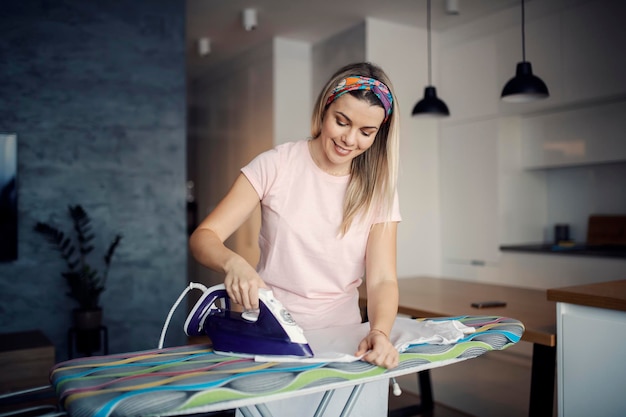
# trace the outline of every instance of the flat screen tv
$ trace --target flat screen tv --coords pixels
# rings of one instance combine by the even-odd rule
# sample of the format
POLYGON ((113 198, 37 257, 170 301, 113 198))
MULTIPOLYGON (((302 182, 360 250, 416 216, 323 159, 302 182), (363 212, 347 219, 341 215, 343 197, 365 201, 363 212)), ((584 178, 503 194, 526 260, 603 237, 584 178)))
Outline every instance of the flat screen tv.
POLYGON ((6 134, 0 133, 0 261, 4 262, 16 260, 18 255, 18 241, 17 176, 17 136, 14 134, 6 134))

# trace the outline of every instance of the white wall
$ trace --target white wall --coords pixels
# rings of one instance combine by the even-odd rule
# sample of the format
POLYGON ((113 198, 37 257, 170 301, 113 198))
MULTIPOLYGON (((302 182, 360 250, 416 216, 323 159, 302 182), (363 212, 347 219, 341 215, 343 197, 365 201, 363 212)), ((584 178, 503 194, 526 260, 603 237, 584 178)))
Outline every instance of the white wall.
POLYGON ((277 37, 274 41, 273 65, 274 93, 274 144, 278 144, 310 137, 310 125, 313 100, 310 87, 312 76, 312 49, 310 44, 303 42, 290 40, 277 37))
POLYGON ((329 78, 341 67, 351 63, 364 61, 366 56, 366 49, 365 22, 339 33, 331 36, 327 39, 313 45, 312 56, 313 72, 311 88, 312 88, 312 99, 317 99, 319 93, 329 78))
POLYGON ((570 223, 570 237, 578 242, 584 242, 587 234, 587 222, 589 214, 626 214, 626 161, 625 163, 575 167, 567 169, 553 169, 546 172, 547 189, 549 193, 547 219, 548 229, 546 234, 552 239, 552 230, 551 225, 558 223, 570 223))
MULTIPOLYGON (((401 155, 399 177, 399 189, 400 207, 403 219, 398 228, 398 277, 421 275, 439 275, 441 254, 439 235, 440 214, 439 199, 438 163, 438 121, 431 119, 417 119, 411 116, 411 111, 416 102, 423 97, 423 90, 428 81, 426 30, 369 18, 366 27, 366 59, 381 66, 387 73, 393 83, 401 115, 401 155)), ((433 44, 438 39, 434 35, 433 44)))

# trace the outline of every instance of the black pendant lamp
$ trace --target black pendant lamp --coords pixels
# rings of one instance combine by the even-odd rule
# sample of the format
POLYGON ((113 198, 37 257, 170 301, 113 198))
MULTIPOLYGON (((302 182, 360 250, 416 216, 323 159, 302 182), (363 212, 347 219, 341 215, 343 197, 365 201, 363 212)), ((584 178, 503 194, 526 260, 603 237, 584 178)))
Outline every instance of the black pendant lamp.
POLYGON ((429 85, 424 89, 424 98, 419 101, 414 107, 412 113, 413 116, 420 116, 443 117, 449 116, 449 111, 447 105, 442 100, 437 97, 436 88, 432 86, 431 73, 431 6, 431 0, 427 0, 427 25, 428 47, 428 81, 429 85))
POLYGON ((548 89, 545 83, 538 77, 532 74, 532 70, 531 63, 526 61, 525 52, 525 23, 524 0, 521 1, 522 10, 522 21, 521 25, 522 31, 522 49, 523 57, 522 61, 517 64, 515 76, 507 82, 502 91, 501 98, 504 102, 521 103, 542 99, 549 97, 548 89))

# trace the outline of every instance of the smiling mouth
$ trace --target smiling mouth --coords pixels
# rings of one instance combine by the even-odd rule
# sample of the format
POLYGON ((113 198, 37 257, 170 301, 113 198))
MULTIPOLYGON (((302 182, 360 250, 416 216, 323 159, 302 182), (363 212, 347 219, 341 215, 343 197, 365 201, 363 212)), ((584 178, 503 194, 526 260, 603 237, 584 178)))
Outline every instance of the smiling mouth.
POLYGON ((336 152, 344 156, 348 155, 351 151, 340 146, 333 140, 333 143, 335 147, 336 152))

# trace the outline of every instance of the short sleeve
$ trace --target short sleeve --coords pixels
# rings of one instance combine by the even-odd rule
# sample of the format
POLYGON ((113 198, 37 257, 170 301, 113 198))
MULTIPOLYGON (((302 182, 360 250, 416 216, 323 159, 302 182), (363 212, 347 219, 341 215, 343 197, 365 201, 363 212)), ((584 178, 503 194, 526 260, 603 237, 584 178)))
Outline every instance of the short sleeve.
POLYGON ((379 223, 390 222, 400 222, 402 219, 399 207, 399 197, 396 189, 393 204, 390 211, 387 216, 382 214, 375 217, 373 224, 379 223))
POLYGON ((250 182, 261 200, 265 197, 269 189, 276 179, 278 174, 278 168, 280 164, 280 152, 275 148, 264 152, 255 157, 252 161, 242 168, 241 171, 250 182))

